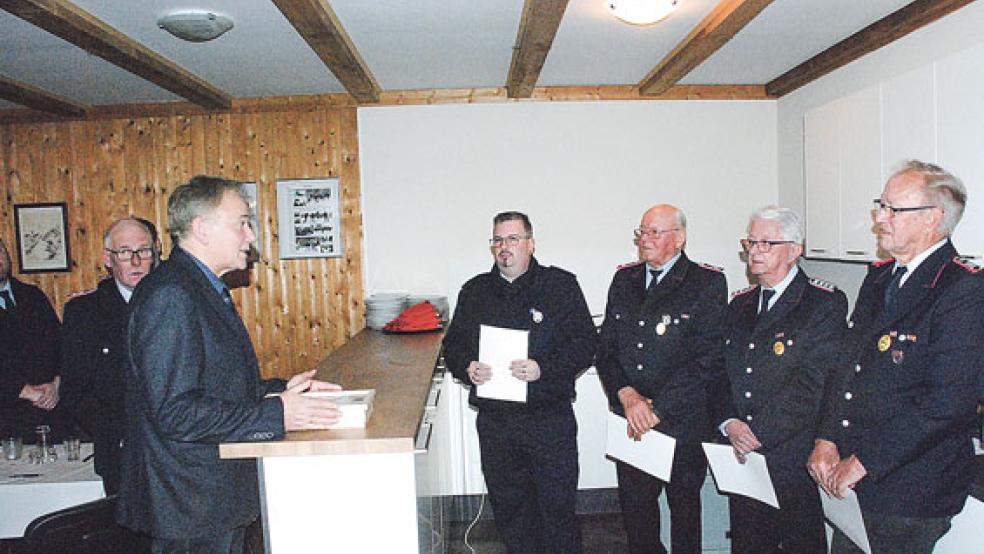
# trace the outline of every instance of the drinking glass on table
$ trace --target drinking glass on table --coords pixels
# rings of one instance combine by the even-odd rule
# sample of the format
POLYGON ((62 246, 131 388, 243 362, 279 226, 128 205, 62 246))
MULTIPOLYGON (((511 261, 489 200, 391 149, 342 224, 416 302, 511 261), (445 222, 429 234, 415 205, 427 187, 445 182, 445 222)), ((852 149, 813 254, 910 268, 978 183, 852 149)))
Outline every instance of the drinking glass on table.
POLYGON ((62 442, 66 453, 66 461, 79 461, 81 457, 81 444, 79 438, 69 436, 62 442))
POLYGON ((37 462, 42 464, 57 461, 57 455, 54 450, 53 446, 49 445, 48 438, 51 430, 48 425, 39 425, 35 428, 38 437, 36 458, 37 462))
POLYGON ((18 460, 22 454, 23 446, 22 439, 16 436, 12 436, 3 439, 3 446, 2 446, 5 459, 9 461, 18 460))

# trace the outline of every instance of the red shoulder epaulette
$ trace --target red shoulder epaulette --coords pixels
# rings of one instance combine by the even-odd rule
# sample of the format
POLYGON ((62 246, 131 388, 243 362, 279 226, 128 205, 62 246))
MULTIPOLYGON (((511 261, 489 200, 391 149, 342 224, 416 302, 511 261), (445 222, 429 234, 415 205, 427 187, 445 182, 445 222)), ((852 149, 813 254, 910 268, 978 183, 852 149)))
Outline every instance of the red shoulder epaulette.
POLYGON ((71 300, 76 298, 90 294, 96 291, 96 288, 84 290, 70 294, 67 300, 71 300))
POLYGON ((697 262, 697 265, 702 268, 719 273, 724 273, 724 267, 715 266, 710 264, 697 262))
POLYGON ((808 279, 808 283, 816 288, 817 288, 826 292, 835 292, 836 287, 833 283, 821 279, 813 278, 808 279))
POLYGON ((750 285, 750 286, 731 292, 731 301, 739 297, 747 294, 757 289, 757 285, 750 285))
POLYGON ((616 270, 621 270, 627 268, 636 266, 643 263, 642 259, 637 261, 629 262, 618 266, 616 270))
POLYGON ((888 259, 882 260, 878 260, 871 263, 872 267, 881 267, 887 264, 896 262, 894 258, 890 258, 888 259))
POLYGON ((962 256, 955 256, 952 261, 957 265, 963 268, 969 272, 975 274, 981 271, 981 266, 974 261, 970 258, 962 256))

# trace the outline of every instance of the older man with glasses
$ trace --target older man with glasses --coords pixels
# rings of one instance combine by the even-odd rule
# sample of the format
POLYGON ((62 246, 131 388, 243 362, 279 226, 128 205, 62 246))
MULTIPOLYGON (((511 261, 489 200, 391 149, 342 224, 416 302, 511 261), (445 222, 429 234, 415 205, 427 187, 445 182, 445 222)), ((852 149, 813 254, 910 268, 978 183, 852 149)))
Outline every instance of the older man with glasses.
POLYGON ((686 219, 681 209, 663 204, 647 210, 634 234, 640 260, 618 269, 609 289, 596 366, 606 390, 612 411, 627 418, 627 435, 637 438, 653 428, 677 439, 669 484, 622 462, 616 462, 619 493, 630 553, 667 552, 660 539, 660 509, 658 500, 665 486, 670 509, 672 553, 701 553, 701 511, 700 492, 706 476, 707 463, 700 444, 712 435, 704 380, 721 367, 720 315, 726 304, 727 286, 722 269, 691 261, 683 251, 687 239, 686 219))
POLYGON ((828 374, 838 357, 846 326, 847 300, 845 294, 826 282, 808 277, 796 264, 803 251, 803 221, 795 211, 769 205, 751 214, 746 237, 741 242, 749 272, 756 284, 734 293, 724 317, 725 363, 728 385, 718 393, 716 418, 720 433, 730 441, 741 463, 753 451, 765 456, 779 502, 779 509, 740 495, 729 496, 732 550, 735 554, 786 552, 801 554, 826 554, 827 547, 819 494, 804 466, 812 448, 828 374))
POLYGON ((73 295, 64 307, 62 342, 62 388, 63 404, 73 415, 81 427, 94 438, 95 472, 102 477, 107 495, 117 494, 119 487, 124 423, 123 348, 129 301, 137 284, 150 272, 155 262, 154 232, 140 219, 128 217, 113 222, 104 233, 101 261, 109 273, 95 288, 73 295))
POLYGON ((576 374, 592 365, 597 335, 585 299, 574 275, 556 267, 541 266, 533 255, 535 247, 532 224, 524 213, 504 212, 494 216, 490 246, 495 262, 490 271, 476 276, 463 285, 443 346, 447 366, 457 378, 472 385, 468 401, 478 408, 477 425, 483 471, 498 530, 509 553, 580 553, 580 535, 575 514, 575 501, 578 477, 577 428, 572 405, 576 374), (511 378, 528 383, 525 403, 477 397, 475 388, 492 378, 492 368, 478 361, 480 330, 481 325, 528 331, 528 357, 510 362, 511 378))
MULTIPOLYGON (((815 479, 829 494, 842 498, 851 488, 857 492, 872 552, 930 553, 949 528, 951 518, 964 507, 974 475, 974 453, 971 441, 984 357, 984 278, 977 267, 959 256, 950 238, 961 217, 968 197, 958 178, 936 165, 911 160, 892 176, 875 202, 874 217, 879 249, 893 257, 870 265, 850 321, 851 331, 845 350, 850 360, 832 390, 808 468, 815 479)), ((833 553, 861 552, 839 531, 833 537, 833 553)))

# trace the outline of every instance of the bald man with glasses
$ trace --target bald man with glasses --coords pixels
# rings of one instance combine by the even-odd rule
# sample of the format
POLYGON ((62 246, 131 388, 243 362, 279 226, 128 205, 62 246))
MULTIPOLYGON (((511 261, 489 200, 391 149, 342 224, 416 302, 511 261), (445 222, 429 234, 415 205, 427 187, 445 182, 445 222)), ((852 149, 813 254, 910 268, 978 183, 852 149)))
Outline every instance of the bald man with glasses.
MULTIPOLYGON (((892 257, 870 265, 850 321, 851 330, 844 346, 849 360, 831 391, 808 467, 816 482, 832 496, 843 497, 850 488, 857 492, 872 552, 930 553, 949 528, 951 519, 965 504, 974 475, 974 454, 971 437, 974 428, 984 354, 984 278, 979 268, 957 255, 951 236, 966 207, 967 194, 960 180, 937 165, 911 160, 888 180, 873 212, 879 249, 892 257)), ((856 553, 860 550, 838 530, 833 537, 832 553, 856 553)))
POLYGON ((812 449, 828 374, 839 354, 846 329, 847 301, 845 294, 827 282, 808 277, 797 263, 803 251, 803 228, 801 216, 789 209, 768 205, 751 214, 746 237, 740 241, 754 285, 734 293, 723 318, 724 354, 727 382, 716 398, 718 430, 732 444, 736 456, 742 463, 752 451, 764 456, 777 494, 779 509, 740 495, 728 496, 733 554, 788 552, 799 554, 826 554, 827 550, 820 496, 804 465, 812 449))

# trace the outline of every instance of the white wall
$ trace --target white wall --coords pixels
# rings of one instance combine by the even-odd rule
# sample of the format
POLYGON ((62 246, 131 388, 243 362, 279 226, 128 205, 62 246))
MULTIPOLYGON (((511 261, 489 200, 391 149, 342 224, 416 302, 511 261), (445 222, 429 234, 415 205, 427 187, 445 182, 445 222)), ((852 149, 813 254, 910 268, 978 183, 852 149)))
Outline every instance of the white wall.
MULTIPOLYGON (((984 2, 975 2, 848 65, 778 100, 778 171, 779 203, 800 210, 804 209, 803 168, 803 115, 808 110, 943 58, 950 54, 984 43, 984 2)), ((866 265, 853 263, 809 261, 803 265, 812 275, 826 278, 836 283, 851 294, 855 294, 866 271, 866 265)))
POLYGON ((603 312, 606 291, 617 265, 636 258, 631 232, 648 206, 665 201, 682 207, 689 219, 688 255, 693 259, 725 267, 732 289, 747 284, 737 250, 749 212, 758 206, 777 201, 775 101, 639 101, 634 102, 526 103, 359 108, 359 131, 365 236, 366 294, 397 290, 450 295, 452 304, 462 283, 493 264, 487 245, 494 213, 512 209, 529 213, 534 225, 538 260, 545 264, 560 266, 577 274, 593 314, 603 312))

